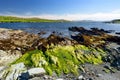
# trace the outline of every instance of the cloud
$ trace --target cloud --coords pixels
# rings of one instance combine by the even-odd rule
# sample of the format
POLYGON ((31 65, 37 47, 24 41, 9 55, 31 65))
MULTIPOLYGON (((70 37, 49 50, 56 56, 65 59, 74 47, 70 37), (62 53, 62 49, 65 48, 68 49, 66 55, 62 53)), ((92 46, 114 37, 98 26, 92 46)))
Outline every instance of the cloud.
POLYGON ((120 19, 120 11, 119 13, 117 12, 113 12, 109 13, 100 13, 86 14, 71 14, 57 15, 41 15, 37 16, 40 18, 51 19, 60 19, 73 20, 93 20, 102 21, 107 20, 120 19))
MULTIPOLYGON (((115 11, 105 13, 101 12, 97 13, 85 14, 63 14, 59 15, 51 14, 47 14, 33 15, 33 13, 29 12, 25 13, 24 15, 12 13, 10 12, 6 12, 9 13, 10 16, 25 17, 35 17, 47 19, 58 19, 73 20, 90 20, 103 21, 107 20, 120 19, 120 9, 116 9, 118 10, 113 10, 115 11)), ((4 13, 3 15, 5 15, 4 13)), ((7 13, 6 15, 8 15, 7 13)))

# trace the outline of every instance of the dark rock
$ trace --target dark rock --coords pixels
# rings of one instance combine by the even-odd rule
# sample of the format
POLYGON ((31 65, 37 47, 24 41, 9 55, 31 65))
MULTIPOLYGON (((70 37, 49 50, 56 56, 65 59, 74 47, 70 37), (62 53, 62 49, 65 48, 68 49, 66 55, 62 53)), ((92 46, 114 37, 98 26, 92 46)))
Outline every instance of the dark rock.
POLYGON ((120 52, 120 47, 119 48, 118 46, 117 51, 120 52))
POLYGON ((28 80, 30 76, 28 72, 24 73, 23 73, 17 78, 20 80, 28 80))
POLYGON ((78 32, 82 32, 86 30, 85 28, 81 27, 69 27, 68 29, 69 31, 78 32))
POLYGON ((71 35, 71 38, 79 42, 84 42, 84 37, 83 39, 82 35, 74 36, 71 35))
POLYGON ((40 45, 39 44, 38 49, 43 51, 44 53, 47 49, 47 45, 40 45))
POLYGON ((120 32, 119 32, 114 33, 120 35, 120 32))
POLYGON ((106 37, 106 41, 113 42, 120 44, 120 37, 116 36, 112 36, 107 38, 106 37))
POLYGON ((39 35, 43 35, 47 33, 45 31, 41 31, 37 34, 39 35))
POLYGON ((91 28, 92 31, 96 32, 100 32, 103 33, 101 32, 106 33, 110 33, 114 31, 112 30, 107 30, 95 28, 91 28))
POLYGON ((104 76, 102 74, 98 74, 95 76, 99 77, 104 76))
POLYGON ((91 78, 87 79, 90 80, 94 80, 91 78))

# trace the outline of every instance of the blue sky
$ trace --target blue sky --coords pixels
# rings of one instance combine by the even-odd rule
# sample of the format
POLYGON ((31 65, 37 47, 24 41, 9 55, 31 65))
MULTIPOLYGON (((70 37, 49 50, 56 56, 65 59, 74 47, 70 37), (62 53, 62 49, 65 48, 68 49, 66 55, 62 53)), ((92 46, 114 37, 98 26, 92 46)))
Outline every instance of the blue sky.
POLYGON ((116 18, 120 18, 120 0, 0 0, 0 15, 10 15, 17 16, 32 17, 36 17, 52 19, 60 19, 77 20, 85 20, 83 19, 92 20, 108 20, 116 18))

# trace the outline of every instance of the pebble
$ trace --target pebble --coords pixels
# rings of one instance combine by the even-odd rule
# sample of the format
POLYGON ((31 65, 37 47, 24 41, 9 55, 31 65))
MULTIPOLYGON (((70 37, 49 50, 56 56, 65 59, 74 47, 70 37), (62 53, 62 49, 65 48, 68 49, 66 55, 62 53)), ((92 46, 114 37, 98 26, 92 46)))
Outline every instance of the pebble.
POLYGON ((100 77, 102 76, 102 74, 98 74, 95 76, 100 77))
POLYGON ((80 75, 78 78, 78 80, 82 80, 84 78, 83 75, 80 75))
POLYGON ((58 80, 64 80, 61 78, 57 78, 59 79, 55 79, 58 80))

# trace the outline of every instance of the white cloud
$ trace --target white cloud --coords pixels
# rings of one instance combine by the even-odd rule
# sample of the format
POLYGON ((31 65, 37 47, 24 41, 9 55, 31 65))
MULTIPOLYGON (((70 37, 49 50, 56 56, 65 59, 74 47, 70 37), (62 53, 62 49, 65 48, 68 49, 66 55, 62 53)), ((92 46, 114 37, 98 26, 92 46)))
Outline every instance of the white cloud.
MULTIPOLYGON (((97 20, 98 22, 98 20, 102 21, 107 20, 120 19, 120 9, 117 10, 115 10, 111 12, 105 13, 101 13, 103 12, 99 13, 87 14, 66 14, 60 15, 46 14, 34 15, 33 16, 31 12, 28 12, 23 15, 25 16, 16 14, 12 13, 8 14, 12 16, 25 17, 35 17, 49 19, 58 19, 73 20, 97 20)), ((4 13, 3 15, 5 15, 4 13)))
POLYGON ((45 15, 33 16, 36 17, 48 19, 60 19, 73 20, 101 20, 101 21, 105 20, 109 20, 118 19, 119 18, 120 20, 120 14, 118 13, 96 13, 92 14, 73 14, 59 15, 45 15))

